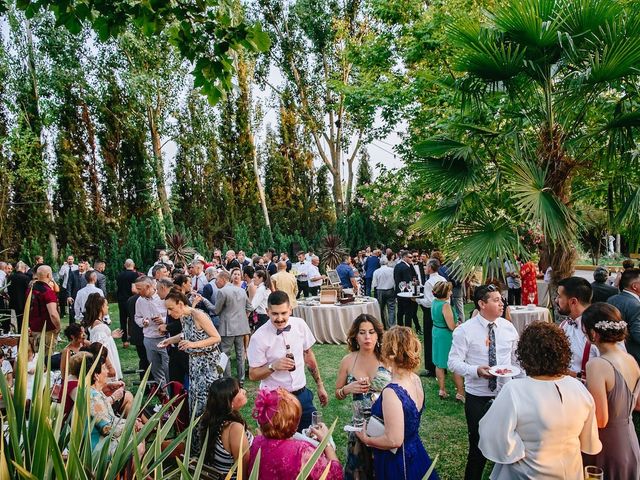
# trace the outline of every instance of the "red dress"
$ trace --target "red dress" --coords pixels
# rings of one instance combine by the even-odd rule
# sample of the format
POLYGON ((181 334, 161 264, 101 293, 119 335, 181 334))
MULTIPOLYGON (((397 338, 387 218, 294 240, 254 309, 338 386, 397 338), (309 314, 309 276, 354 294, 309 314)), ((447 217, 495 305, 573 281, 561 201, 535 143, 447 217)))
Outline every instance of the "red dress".
POLYGON ((529 261, 522 266, 520 272, 522 283, 522 302, 527 304, 531 303, 529 300, 529 294, 533 293, 535 297, 533 303, 538 306, 538 292, 536 280, 537 280, 537 267, 533 261, 529 261))

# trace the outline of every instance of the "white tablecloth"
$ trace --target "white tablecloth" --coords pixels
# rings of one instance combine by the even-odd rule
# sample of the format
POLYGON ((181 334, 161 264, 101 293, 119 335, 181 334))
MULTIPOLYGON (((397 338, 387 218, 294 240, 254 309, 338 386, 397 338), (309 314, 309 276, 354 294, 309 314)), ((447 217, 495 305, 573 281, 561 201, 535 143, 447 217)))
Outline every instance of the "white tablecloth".
POLYGON ((380 308, 378 303, 374 298, 372 301, 361 304, 351 304, 342 306, 330 305, 320 305, 316 306, 298 305, 293 311, 293 315, 304 319, 310 328, 318 343, 345 344, 347 341, 348 333, 355 318, 359 315, 365 313, 374 316, 376 319, 381 320, 380 308))
POLYGON ((537 307, 531 310, 527 307, 516 307, 510 306, 511 321, 520 335, 528 325, 536 321, 550 322, 551 318, 548 309, 541 307, 537 307))

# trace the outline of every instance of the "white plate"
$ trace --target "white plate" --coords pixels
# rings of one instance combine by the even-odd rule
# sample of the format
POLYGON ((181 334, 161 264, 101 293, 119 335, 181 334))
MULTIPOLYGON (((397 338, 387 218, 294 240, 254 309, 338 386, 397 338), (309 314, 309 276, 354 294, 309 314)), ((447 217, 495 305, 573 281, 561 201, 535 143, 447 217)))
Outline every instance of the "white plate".
POLYGON ((497 365, 489 368, 489 373, 497 377, 512 377, 517 375, 521 373, 521 371, 519 367, 512 365, 497 365), (503 370, 505 369, 510 370, 510 373, 497 373, 498 370, 503 370))
POLYGON ((347 432, 358 432, 362 431, 362 428, 360 427, 356 427, 352 425, 345 425, 344 427, 344 431, 347 432))

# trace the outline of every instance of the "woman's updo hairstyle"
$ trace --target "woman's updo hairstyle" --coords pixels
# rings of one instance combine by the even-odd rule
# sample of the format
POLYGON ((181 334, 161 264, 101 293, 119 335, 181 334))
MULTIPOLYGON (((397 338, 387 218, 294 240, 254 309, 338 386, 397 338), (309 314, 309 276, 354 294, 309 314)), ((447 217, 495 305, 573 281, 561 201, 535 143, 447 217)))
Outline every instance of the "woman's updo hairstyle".
POLYGON ((627 335, 627 324, 623 321, 619 310, 615 307, 607 303, 601 302, 596 302, 588 307, 582 314, 582 326, 589 340, 593 342, 592 331, 598 332, 601 342, 610 343, 616 343, 625 339, 627 335))

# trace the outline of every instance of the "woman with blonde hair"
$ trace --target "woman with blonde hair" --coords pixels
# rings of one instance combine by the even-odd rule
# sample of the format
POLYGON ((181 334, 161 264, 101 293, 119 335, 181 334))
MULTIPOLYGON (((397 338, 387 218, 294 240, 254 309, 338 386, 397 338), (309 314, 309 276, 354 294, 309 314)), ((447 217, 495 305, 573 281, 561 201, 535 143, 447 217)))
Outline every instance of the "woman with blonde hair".
MULTIPOLYGON (((445 380, 448 358, 452 343, 452 333, 459 323, 457 312, 453 310, 450 304, 450 300, 452 293, 452 284, 449 282, 437 282, 433 288, 434 299, 432 303, 431 311, 433 323, 432 332, 432 360, 436 367, 436 375, 439 386, 439 396, 442 400, 448 397, 445 386, 445 380)), ((453 375, 456 388, 456 400, 464 402, 465 398, 464 395, 463 380, 461 376, 454 373, 453 375)))
MULTIPOLYGON (((422 348, 418 339, 409 327, 394 326, 385 335, 385 340, 382 346, 382 358, 392 370, 392 378, 372 407, 372 418, 369 422, 383 422, 384 428, 382 435, 373 437, 365 430, 356 433, 362 443, 374 449, 374 457, 375 477, 379 479, 422 479, 426 474, 432 462, 419 437, 420 420, 424 406, 424 393, 421 382, 415 371, 420 366, 420 355, 422 348)), ((434 480, 439 478, 434 470, 428 478, 434 480)))
MULTIPOLYGON (((263 389, 258 392, 252 415, 259 425, 262 434, 256 437, 251 445, 248 472, 252 469, 259 451, 261 452, 260 467, 260 479, 295 480, 302 468, 315 451, 315 445, 305 440, 294 438, 302 415, 302 406, 296 397, 281 387, 275 390, 263 389)), ((330 464, 327 480, 339 480, 343 478, 342 470, 335 449, 328 443, 307 479, 320 480, 325 469, 330 464)), ((321 442, 328 434, 328 430, 324 422, 310 428, 310 432, 321 442)))

